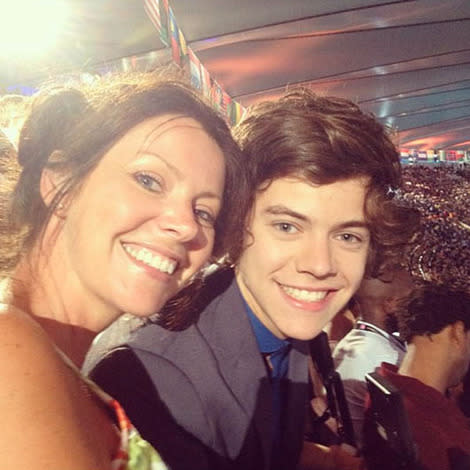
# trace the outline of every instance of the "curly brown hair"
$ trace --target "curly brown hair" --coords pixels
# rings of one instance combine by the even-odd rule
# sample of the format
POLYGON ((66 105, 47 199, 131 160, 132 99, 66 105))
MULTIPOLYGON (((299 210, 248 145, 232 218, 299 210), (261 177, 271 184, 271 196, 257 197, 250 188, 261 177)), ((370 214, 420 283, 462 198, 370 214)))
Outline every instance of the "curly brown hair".
MULTIPOLYGON (((402 184, 399 155, 385 128, 370 114, 364 112, 355 104, 348 100, 330 96, 320 96, 305 88, 299 88, 288 92, 277 101, 263 102, 252 107, 246 116, 234 130, 235 137, 247 158, 248 171, 252 179, 251 187, 260 189, 276 179, 288 176, 296 176, 315 184, 327 184, 352 178, 366 177, 369 181, 366 201, 365 214, 371 234, 371 248, 366 271, 368 275, 377 275, 387 260, 394 257, 408 241, 416 229, 419 217, 415 210, 402 207, 394 203, 392 195, 402 184)), ((252 204, 257 194, 254 190, 250 195, 252 204)))

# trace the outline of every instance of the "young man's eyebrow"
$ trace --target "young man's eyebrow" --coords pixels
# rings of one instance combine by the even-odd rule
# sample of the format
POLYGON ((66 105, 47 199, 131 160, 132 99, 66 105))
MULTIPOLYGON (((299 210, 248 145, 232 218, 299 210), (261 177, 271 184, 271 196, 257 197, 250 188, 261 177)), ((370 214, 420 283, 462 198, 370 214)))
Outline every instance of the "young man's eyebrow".
MULTIPOLYGON (((281 205, 274 205, 266 208, 264 212, 270 215, 286 215, 299 220, 308 222, 310 219, 306 216, 291 209, 285 206, 281 205)), ((358 228, 363 228, 369 230, 369 225, 365 220, 359 219, 353 219, 342 222, 336 226, 337 229, 358 228)))
POLYGON ((304 215, 293 210, 288 208, 288 207, 281 205, 273 205, 275 206, 270 206, 266 208, 264 212, 267 214, 272 215, 286 215, 297 219, 303 221, 308 221, 308 218, 304 215))
POLYGON ((362 220, 352 219, 353 220, 346 221, 339 224, 338 223, 337 229, 358 228, 363 228, 367 230, 369 230, 369 225, 366 221, 362 220))

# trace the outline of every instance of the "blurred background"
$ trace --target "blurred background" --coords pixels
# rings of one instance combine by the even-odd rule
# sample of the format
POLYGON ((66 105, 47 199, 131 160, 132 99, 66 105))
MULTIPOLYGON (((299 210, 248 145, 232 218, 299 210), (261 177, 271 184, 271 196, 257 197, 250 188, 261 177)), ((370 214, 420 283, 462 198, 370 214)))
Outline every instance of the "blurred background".
POLYGON ((436 163, 442 161, 468 164, 470 157, 470 0, 409 0, 395 1, 361 0, 142 0, 0 0, 0 94, 33 94, 37 87, 48 81, 92 81, 96 76, 126 70, 149 70, 174 60, 187 69, 195 85, 204 90, 236 122, 245 107, 260 100, 274 98, 292 86, 305 85, 320 93, 349 98, 390 126, 404 162, 436 163))

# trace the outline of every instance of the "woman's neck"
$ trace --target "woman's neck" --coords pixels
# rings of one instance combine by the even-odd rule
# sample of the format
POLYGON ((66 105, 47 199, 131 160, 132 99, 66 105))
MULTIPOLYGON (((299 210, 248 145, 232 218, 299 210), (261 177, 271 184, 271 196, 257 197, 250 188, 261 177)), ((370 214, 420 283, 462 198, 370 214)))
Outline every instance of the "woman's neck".
POLYGON ((83 293, 77 288, 72 276, 60 273, 60 262, 55 264, 52 257, 46 262, 37 258, 24 258, 16 268, 8 283, 8 292, 5 296, 6 301, 34 317, 54 342, 78 367, 82 365, 85 355, 97 333, 104 329, 119 315, 115 312, 111 312, 103 305, 83 293), (38 267, 33 270, 32 266, 38 267))

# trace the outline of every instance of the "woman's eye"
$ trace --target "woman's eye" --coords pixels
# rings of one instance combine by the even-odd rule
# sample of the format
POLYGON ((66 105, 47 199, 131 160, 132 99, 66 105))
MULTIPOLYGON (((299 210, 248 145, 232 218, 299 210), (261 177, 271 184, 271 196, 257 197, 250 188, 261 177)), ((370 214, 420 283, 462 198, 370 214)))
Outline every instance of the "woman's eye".
POLYGON ((205 210, 201 209, 195 209, 194 212, 196 216, 202 223, 206 225, 213 226, 215 222, 215 217, 209 212, 205 210))
POLYGON ((276 223, 275 226, 279 231, 286 233, 296 233, 298 230, 295 226, 289 223, 283 222, 279 222, 281 223, 276 223))
POLYGON ((139 173, 135 175, 135 178, 140 185, 146 189, 153 192, 157 192, 161 190, 162 185, 160 181, 160 180, 153 176, 143 173, 139 173))

